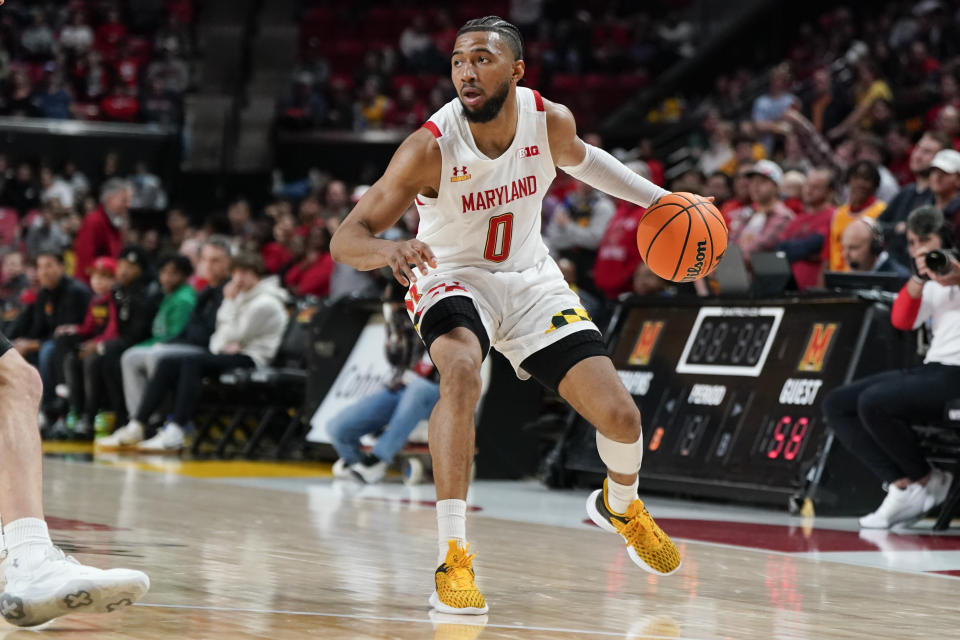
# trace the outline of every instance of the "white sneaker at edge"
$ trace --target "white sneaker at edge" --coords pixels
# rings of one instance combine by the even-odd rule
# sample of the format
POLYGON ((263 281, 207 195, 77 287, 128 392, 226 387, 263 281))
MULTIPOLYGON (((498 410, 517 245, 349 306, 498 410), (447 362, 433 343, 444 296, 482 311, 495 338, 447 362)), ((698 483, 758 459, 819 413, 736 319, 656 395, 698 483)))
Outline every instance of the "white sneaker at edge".
POLYGON ((181 427, 173 423, 168 423, 159 430, 155 436, 143 442, 137 447, 138 451, 147 452, 170 451, 178 451, 184 447, 184 433, 181 427))
POLYGON ((359 462, 349 466, 350 471, 366 484, 375 484, 381 481, 386 474, 387 466, 385 462, 381 461, 369 466, 359 462))
POLYGON ((100 613, 111 612, 130 605, 138 600, 148 591, 150 584, 148 576, 140 571, 125 569, 103 570, 81 564, 70 556, 65 556, 60 549, 51 546, 43 560, 28 567, 18 566, 16 560, 7 558, 0 565, 0 581, 5 581, 5 586, 0 598, 0 615, 11 624, 22 627, 35 626, 69 613, 100 613))
POLYGON ((905 489, 901 489, 892 484, 888 488, 887 495, 877 510, 860 518, 859 523, 862 528, 881 529, 888 529, 897 524, 910 523, 919 519, 928 510, 933 507, 933 500, 924 486, 915 483, 908 485, 905 489))
POLYGON ((332 466, 332 473, 335 478, 342 479, 355 479, 355 477, 349 469, 349 467, 343 458, 338 458, 332 466))
POLYGON ((131 447, 142 441, 144 437, 143 428, 139 422, 132 421, 127 424, 117 429, 111 434, 102 438, 95 440, 95 446, 102 448, 112 448, 131 447))

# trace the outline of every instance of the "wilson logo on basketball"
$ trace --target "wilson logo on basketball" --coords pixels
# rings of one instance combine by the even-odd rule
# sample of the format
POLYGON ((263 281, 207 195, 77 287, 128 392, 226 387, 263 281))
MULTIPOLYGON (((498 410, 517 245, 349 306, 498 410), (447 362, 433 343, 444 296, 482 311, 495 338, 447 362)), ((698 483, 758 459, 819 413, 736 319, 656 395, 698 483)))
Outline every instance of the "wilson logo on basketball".
POLYGON ((458 167, 457 166, 453 167, 453 175, 450 179, 451 182, 459 182, 471 179, 471 176, 468 172, 467 168, 465 165, 458 167))
POLYGON ((700 275, 703 270, 706 257, 706 240, 697 242, 697 247, 696 262, 691 266, 687 268, 687 273, 680 281, 685 281, 696 280, 700 275))
POLYGON ((518 158, 532 157, 541 154, 537 145, 532 146, 524 147, 518 150, 518 158))

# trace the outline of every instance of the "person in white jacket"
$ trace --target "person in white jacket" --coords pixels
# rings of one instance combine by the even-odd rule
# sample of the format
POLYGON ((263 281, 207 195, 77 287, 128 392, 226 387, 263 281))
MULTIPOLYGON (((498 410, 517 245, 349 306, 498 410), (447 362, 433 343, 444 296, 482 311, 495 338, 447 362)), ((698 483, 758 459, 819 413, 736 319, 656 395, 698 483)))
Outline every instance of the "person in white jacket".
POLYGON ((224 288, 224 299, 217 313, 216 328, 210 339, 209 352, 185 354, 166 358, 160 361, 147 387, 136 413, 129 423, 98 443, 101 448, 135 448, 144 452, 175 451, 184 446, 184 427, 196 409, 203 377, 231 370, 267 366, 278 351, 288 319, 285 303, 287 296, 276 276, 264 277, 265 270, 262 258, 255 253, 242 253, 233 259, 231 280, 224 288), (143 441, 145 426, 149 418, 160 406, 169 391, 173 394, 173 411, 167 423, 149 440, 143 441))

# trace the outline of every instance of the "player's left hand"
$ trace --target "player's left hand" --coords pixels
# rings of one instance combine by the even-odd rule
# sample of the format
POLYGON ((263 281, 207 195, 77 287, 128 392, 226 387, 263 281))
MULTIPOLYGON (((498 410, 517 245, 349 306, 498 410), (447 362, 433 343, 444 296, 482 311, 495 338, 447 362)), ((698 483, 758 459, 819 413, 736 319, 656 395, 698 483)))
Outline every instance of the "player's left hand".
POLYGON ((421 275, 427 273, 427 267, 437 268, 437 260, 430 247, 416 238, 400 242, 394 242, 389 253, 386 257, 387 264, 392 270, 394 276, 400 284, 408 287, 417 281, 417 276, 410 267, 411 263, 420 271, 421 275))

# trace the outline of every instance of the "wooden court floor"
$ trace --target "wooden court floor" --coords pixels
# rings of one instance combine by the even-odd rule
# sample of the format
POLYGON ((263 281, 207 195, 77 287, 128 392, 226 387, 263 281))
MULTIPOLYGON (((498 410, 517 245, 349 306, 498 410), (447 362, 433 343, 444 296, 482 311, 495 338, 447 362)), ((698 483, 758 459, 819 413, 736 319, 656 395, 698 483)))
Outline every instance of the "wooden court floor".
POLYGON ((329 490, 330 480, 320 478, 317 491, 287 491, 125 466, 49 460, 45 464, 47 511, 55 541, 83 561, 101 566, 128 566, 149 572, 153 586, 142 604, 113 615, 63 617, 39 634, 0 625, 0 638, 7 640, 157 638, 222 639, 271 638, 429 639, 458 640, 601 638, 697 639, 960 638, 959 582, 949 577, 892 571, 688 540, 679 541, 686 563, 677 575, 661 579, 641 572, 628 559, 616 537, 580 525, 565 527, 492 517, 481 511, 470 515, 468 533, 475 551, 478 581, 492 607, 488 617, 431 617, 428 608, 435 557, 435 512, 429 503, 374 500, 329 490))

